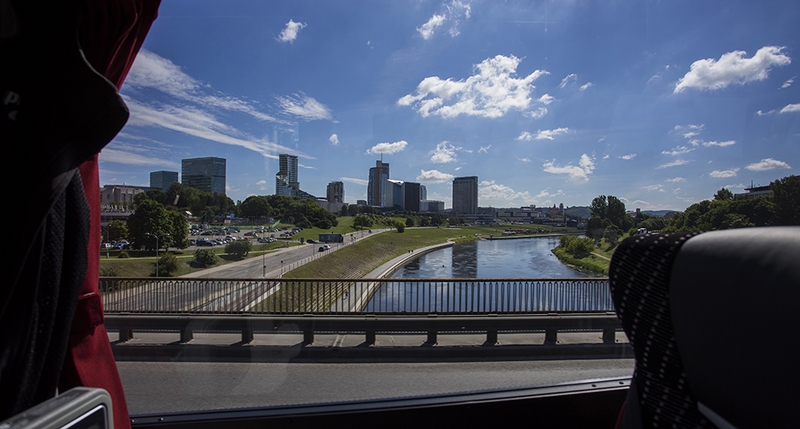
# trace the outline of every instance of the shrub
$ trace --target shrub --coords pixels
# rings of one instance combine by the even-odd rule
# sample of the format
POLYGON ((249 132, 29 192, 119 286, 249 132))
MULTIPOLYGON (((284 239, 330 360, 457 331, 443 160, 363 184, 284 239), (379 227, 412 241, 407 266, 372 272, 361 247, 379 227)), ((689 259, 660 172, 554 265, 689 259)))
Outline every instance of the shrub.
POLYGON ((404 233, 406 227, 405 223, 401 221, 397 221, 395 224, 395 226, 397 230, 398 233, 404 233))
POLYGON ((212 250, 208 249, 199 249, 195 252, 193 261, 195 265, 204 268, 215 265, 219 263, 219 258, 212 250))
POLYGON ((592 252, 595 248, 595 244, 593 239, 586 237, 581 237, 565 235, 560 236, 560 247, 570 254, 571 254, 577 257, 584 256, 592 252))
POLYGON ((120 276, 120 274, 116 267, 101 267, 100 270, 100 276, 105 277, 116 277, 120 276))
POLYGON ((123 250, 124 251, 120 251, 118 255, 118 258, 129 258, 130 256, 128 252, 123 250))
POLYGON ((173 275, 177 272, 179 268, 178 261, 177 257, 171 253, 167 252, 158 258, 158 263, 154 265, 154 270, 153 274, 162 277, 169 277, 173 275), (157 266, 158 272, 154 271, 157 266))
POLYGON ((225 253, 234 255, 240 258, 242 258, 248 254, 252 247, 252 244, 247 240, 239 240, 228 243, 225 247, 225 253))

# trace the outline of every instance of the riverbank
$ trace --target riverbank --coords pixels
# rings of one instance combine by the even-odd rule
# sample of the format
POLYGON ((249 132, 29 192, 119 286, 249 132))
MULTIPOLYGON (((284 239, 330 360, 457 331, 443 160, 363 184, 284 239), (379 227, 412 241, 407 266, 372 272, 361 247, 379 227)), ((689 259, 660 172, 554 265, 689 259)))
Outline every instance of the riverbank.
POLYGON ((610 259, 594 254, 589 254, 583 257, 578 257, 559 247, 555 247, 552 252, 562 263, 580 270, 607 276, 609 271, 610 263, 610 259))

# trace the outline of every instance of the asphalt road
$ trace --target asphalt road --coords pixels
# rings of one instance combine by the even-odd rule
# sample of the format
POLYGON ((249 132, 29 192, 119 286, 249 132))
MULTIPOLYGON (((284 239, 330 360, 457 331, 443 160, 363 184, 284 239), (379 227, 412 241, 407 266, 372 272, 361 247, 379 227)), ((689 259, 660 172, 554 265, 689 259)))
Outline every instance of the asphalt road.
POLYGON ((541 360, 519 361, 373 363, 254 363, 156 362, 118 362, 129 410, 133 415, 171 412, 343 401, 412 396, 531 386, 590 379, 625 376, 631 376, 633 369, 633 359, 588 360, 541 360))

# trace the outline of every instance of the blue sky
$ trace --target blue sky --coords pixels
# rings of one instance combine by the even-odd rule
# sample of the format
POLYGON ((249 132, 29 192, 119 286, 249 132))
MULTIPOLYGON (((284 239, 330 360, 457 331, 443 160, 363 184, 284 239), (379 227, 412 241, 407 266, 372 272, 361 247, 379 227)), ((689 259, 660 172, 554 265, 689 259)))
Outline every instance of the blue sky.
POLYGON ((800 153, 800 2, 794 1, 481 1, 355 1, 351 2, 166 0, 121 91, 132 113, 127 126, 100 154, 101 184, 148 185, 151 170, 179 171, 182 158, 214 156, 227 158, 227 193, 234 201, 274 193, 279 153, 299 155, 301 189, 323 197, 329 181, 344 181, 346 203, 366 198, 367 171, 381 157, 390 164, 392 179, 419 182, 427 186, 429 199, 443 200, 450 209, 452 177, 479 177, 479 205, 497 207, 587 205, 599 194, 619 196, 630 209, 682 209, 726 187, 737 193, 752 182, 757 186, 799 172, 800 153))

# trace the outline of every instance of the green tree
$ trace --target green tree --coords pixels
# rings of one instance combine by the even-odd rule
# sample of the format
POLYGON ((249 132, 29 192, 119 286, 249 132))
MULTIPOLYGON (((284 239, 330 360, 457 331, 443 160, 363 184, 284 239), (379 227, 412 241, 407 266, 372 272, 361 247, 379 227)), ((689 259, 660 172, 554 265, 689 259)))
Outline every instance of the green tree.
POLYGON ((714 195, 713 199, 717 201, 731 201, 735 198, 732 192, 726 188, 722 188, 714 195))
POLYGON ((195 252, 193 261, 195 265, 201 268, 205 268, 211 266, 217 265, 219 262, 219 257, 215 254, 213 250, 207 249, 199 249, 195 251, 195 252))
POLYGON ((128 229, 125 222, 121 220, 113 220, 109 222, 107 228, 107 234, 106 241, 118 241, 123 239, 127 239, 128 235, 128 229))
POLYGON ((173 222, 167 210, 158 202, 151 200, 144 200, 139 203, 134 211, 127 219, 130 240, 138 246, 142 246, 148 250, 152 250, 156 248, 156 243, 161 247, 165 248, 171 245, 173 230, 173 222))
POLYGON ((179 267, 179 263, 177 257, 173 254, 169 252, 165 252, 158 258, 158 262, 156 265, 154 262, 154 270, 151 276, 167 277, 171 277, 178 271, 179 267))
POLYGON ((363 214, 359 214, 354 217, 353 223, 353 227, 361 229, 364 228, 370 228, 373 226, 373 222, 371 218, 363 214))
POLYGON ((413 218, 411 217, 407 217, 405 221, 405 226, 409 227, 413 227, 415 223, 413 218))
POLYGON ((398 221, 395 222, 395 228, 396 228, 398 233, 404 233, 406 226, 407 225, 403 222, 398 220, 398 221))
POLYGON ((247 240, 237 240, 227 244, 225 247, 225 253, 234 255, 240 258, 244 258, 248 254, 252 247, 252 244, 247 240))
POLYGON ((240 216, 247 218, 254 218, 269 217, 272 213, 272 208, 265 196, 250 196, 243 202, 239 208, 240 216))
POLYGON ((773 191, 772 200, 775 205, 775 224, 780 225, 800 225, 800 176, 792 175, 774 181, 770 185, 771 190, 773 191))
POLYGON ((169 210, 168 212, 171 223, 171 231, 170 235, 171 241, 171 246, 181 249, 185 249, 189 246, 189 242, 187 238, 187 235, 189 231, 187 218, 183 214, 175 210, 169 210))

